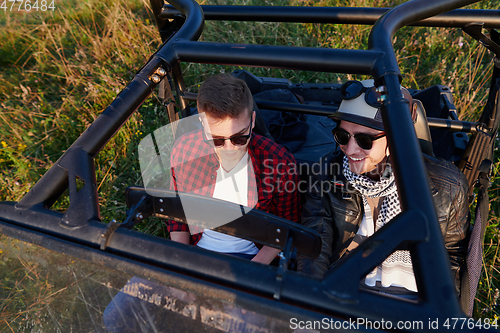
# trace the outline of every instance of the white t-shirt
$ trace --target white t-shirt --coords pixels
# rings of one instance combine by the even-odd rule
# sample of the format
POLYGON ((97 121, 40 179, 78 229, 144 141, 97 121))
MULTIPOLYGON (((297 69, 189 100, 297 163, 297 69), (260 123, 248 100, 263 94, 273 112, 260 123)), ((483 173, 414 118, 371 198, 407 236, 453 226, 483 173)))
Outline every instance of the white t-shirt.
MULTIPOLYGON (((248 162, 249 156, 247 152, 236 166, 227 173, 221 165, 217 171, 217 177, 214 191, 213 198, 219 199, 246 206, 248 206, 248 162)), ((198 246, 208 250, 225 253, 230 253, 257 254, 259 251, 253 242, 207 229, 205 229, 201 238, 197 245, 198 246)))
MULTIPOLYGON (((391 287, 389 286, 403 287, 411 291, 417 292, 416 282, 413 271, 403 271, 396 268, 391 270, 383 270, 381 265, 379 265, 365 277, 365 284, 371 287, 375 286, 377 281, 380 281, 383 287, 391 287)), ((364 207, 365 213, 358 230, 357 234, 364 237, 369 237, 373 235, 375 231, 375 224, 373 220, 373 215, 369 205, 365 202, 364 207)))

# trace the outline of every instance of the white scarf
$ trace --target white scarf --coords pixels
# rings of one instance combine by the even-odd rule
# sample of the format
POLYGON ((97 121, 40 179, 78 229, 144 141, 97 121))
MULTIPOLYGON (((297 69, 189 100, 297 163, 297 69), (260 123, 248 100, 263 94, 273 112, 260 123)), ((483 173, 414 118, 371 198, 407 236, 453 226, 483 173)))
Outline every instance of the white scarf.
MULTIPOLYGON (((374 198, 383 197, 381 209, 375 224, 375 231, 377 231, 401 212, 401 206, 395 180, 394 174, 388 165, 386 171, 379 181, 374 181, 366 176, 353 173, 349 168, 348 158, 344 155, 343 166, 343 173, 349 183, 358 191, 362 194, 364 205, 368 205, 366 197, 374 198)), ((410 253, 406 250, 398 250, 392 254, 378 267, 368 275, 365 281, 368 285, 374 285, 376 280, 380 280, 384 287, 388 287, 392 285, 402 286, 413 291, 417 291, 412 266, 410 253), (375 279, 370 282, 370 278, 375 279)))

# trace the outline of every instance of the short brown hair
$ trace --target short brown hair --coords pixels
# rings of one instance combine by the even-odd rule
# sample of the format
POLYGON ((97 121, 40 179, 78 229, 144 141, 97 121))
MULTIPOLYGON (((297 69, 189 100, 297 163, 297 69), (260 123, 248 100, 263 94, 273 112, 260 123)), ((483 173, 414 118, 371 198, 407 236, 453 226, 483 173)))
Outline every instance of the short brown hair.
POLYGON ((200 87, 197 100, 199 112, 207 112, 217 118, 223 119, 228 117, 233 118, 237 118, 246 112, 250 115, 253 110, 253 99, 250 90, 245 82, 242 80, 226 74, 222 74, 209 77, 204 81, 200 87))

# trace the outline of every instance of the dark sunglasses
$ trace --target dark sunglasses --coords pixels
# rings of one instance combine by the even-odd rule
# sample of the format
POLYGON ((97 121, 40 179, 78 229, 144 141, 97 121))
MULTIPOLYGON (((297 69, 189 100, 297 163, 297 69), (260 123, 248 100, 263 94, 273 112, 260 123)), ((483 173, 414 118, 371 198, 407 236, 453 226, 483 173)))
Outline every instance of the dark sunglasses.
POLYGON ((207 143, 213 143, 215 147, 223 147, 225 143, 226 140, 230 140, 231 143, 236 146, 242 146, 246 144, 251 136, 252 132, 252 126, 253 114, 251 117, 249 127, 245 128, 245 132, 250 126, 250 133, 247 135, 238 135, 232 136, 228 138, 212 138, 212 140, 203 140, 207 143))
POLYGON ((352 80, 343 84, 340 89, 341 97, 345 100, 349 100, 354 99, 358 97, 363 93, 365 93, 365 100, 367 104, 375 108, 380 108, 382 104, 378 99, 380 96, 375 87, 365 87, 360 81, 352 80))
POLYGON ((385 133, 381 133, 377 135, 373 136, 368 134, 360 133, 353 135, 344 130, 340 128, 336 128, 332 130, 335 141, 340 145, 347 145, 352 135, 353 136, 358 146, 364 150, 368 150, 372 149, 373 141, 377 140, 385 136, 385 133))

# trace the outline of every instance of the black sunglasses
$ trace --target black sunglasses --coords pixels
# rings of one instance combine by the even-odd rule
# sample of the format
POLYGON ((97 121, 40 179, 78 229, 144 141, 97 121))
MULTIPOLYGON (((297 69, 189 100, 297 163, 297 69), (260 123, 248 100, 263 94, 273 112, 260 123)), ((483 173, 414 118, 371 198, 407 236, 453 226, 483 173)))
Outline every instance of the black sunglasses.
POLYGON ((349 141, 351 136, 353 136, 355 140, 359 147, 365 150, 369 150, 372 149, 373 141, 377 140, 385 136, 385 133, 381 133, 377 135, 373 136, 368 134, 359 133, 352 135, 343 129, 339 128, 332 129, 335 141, 340 145, 347 145, 349 141))
POLYGON ((367 104, 375 108, 380 108, 382 104, 378 99, 380 96, 375 87, 365 87, 360 81, 353 80, 345 82, 340 89, 341 97, 345 100, 349 100, 354 99, 358 97, 363 93, 365 93, 365 100, 367 104))
POLYGON ((245 132, 250 126, 250 133, 247 135, 238 135, 232 136, 228 138, 212 138, 212 140, 204 140, 207 144, 213 143, 215 147, 223 147, 225 143, 226 140, 230 140, 231 143, 236 146, 242 146, 246 144, 251 136, 252 132, 252 126, 253 114, 250 119, 250 123, 248 127, 246 129, 245 127, 245 132))

